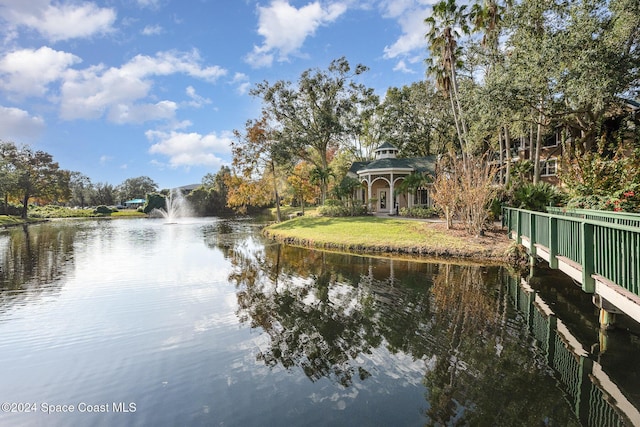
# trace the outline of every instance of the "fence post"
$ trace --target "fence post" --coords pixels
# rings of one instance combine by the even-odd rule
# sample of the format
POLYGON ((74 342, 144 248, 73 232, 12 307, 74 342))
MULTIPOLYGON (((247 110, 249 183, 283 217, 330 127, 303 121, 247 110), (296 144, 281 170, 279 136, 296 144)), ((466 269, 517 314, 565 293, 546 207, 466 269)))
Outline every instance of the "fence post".
POLYGON ((549 264, 550 268, 554 269, 558 269, 558 261, 556 257, 558 248, 558 219, 554 217, 550 217, 549 220, 549 264))
POLYGON ((522 229, 521 225, 522 221, 522 213, 519 209, 517 212, 516 210, 516 243, 518 244, 522 244, 521 233, 522 233, 522 229))
POLYGON ((536 216, 533 212, 529 212, 529 262, 532 273, 533 269, 536 263, 536 216))
POLYGON ((594 247, 594 225, 582 221, 580 230, 582 234, 581 260, 582 268, 582 291, 589 293, 595 293, 595 281, 592 275, 594 272, 595 262, 594 258, 595 254, 594 247))
POLYGON ((536 215, 534 212, 530 212, 529 229, 529 233, 531 235, 527 237, 529 237, 530 245, 530 256, 535 258, 536 254, 536 215))

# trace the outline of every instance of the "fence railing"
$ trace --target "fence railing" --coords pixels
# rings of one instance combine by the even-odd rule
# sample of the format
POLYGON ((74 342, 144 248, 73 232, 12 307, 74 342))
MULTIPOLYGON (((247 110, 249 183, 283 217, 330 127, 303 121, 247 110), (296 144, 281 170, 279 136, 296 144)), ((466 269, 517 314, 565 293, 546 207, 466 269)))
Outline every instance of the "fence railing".
POLYGON ((530 254, 536 256, 537 245, 541 245, 549 254, 549 263, 552 268, 558 268, 558 259, 563 257, 579 265, 582 271, 582 287, 585 292, 593 293, 595 289, 594 275, 600 276, 640 297, 640 215, 584 210, 564 210, 552 209, 552 212, 536 212, 520 209, 505 207, 503 211, 503 226, 507 227, 509 235, 521 243, 523 237, 530 241, 530 254))
POLYGON ((598 210, 582 209, 569 209, 558 207, 547 207, 547 212, 553 214, 599 221, 613 223, 635 227, 640 227, 640 214, 635 213, 602 211, 598 210))

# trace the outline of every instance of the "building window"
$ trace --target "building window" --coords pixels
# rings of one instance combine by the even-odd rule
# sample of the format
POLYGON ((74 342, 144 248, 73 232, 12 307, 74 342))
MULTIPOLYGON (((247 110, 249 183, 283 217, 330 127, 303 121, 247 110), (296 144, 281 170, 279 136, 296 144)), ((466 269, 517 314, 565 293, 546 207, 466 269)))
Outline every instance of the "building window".
POLYGON ((557 159, 549 159, 549 160, 542 162, 541 163, 541 176, 555 176, 557 172, 557 159))
POLYGON ((424 188, 419 188, 421 189, 416 190, 414 201, 415 206, 416 205, 427 206, 429 205, 429 197, 428 190, 424 188))
POLYGON ((564 133, 562 128, 556 128, 553 134, 549 135, 545 138, 543 142, 543 146, 548 147, 554 147, 561 144, 562 142, 563 137, 563 133, 564 133))

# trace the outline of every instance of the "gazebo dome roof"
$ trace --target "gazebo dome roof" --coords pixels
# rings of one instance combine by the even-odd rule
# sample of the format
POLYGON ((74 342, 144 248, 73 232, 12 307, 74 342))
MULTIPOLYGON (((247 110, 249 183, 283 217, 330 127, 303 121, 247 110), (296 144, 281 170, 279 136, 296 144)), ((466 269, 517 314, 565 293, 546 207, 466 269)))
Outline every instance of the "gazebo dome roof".
POLYGON ((398 152, 398 150, 395 146, 388 142, 384 142, 374 151, 376 159, 391 158, 395 158, 398 152))

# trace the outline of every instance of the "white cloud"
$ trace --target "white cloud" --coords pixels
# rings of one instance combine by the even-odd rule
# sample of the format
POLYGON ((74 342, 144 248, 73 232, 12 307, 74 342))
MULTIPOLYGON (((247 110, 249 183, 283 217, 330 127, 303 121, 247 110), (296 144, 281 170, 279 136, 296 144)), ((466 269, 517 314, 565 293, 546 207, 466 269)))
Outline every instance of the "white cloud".
POLYGON ((250 85, 249 78, 246 74, 237 72, 235 74, 231 83, 237 85, 236 91, 241 95, 245 94, 249 91, 250 85))
POLYGON ((158 8, 160 4, 161 0, 136 0, 136 3, 141 7, 158 8))
POLYGON ((259 17, 258 34, 265 38, 262 46, 255 46, 252 52, 247 55, 246 61, 254 67, 270 66, 276 56, 278 61, 286 61, 290 55, 298 53, 307 37, 313 36, 319 27, 333 22, 348 9, 345 3, 336 2, 323 6, 318 0, 298 9, 293 6, 286 0, 273 0, 268 7, 258 7, 259 17))
POLYGON ((147 138, 154 143, 148 151, 152 154, 158 154, 167 156, 171 167, 211 166, 216 167, 222 166, 225 162, 221 159, 220 154, 229 154, 233 135, 229 132, 224 132, 219 135, 212 133, 206 135, 202 135, 198 133, 166 132, 148 130, 146 133, 147 138))
POLYGON ((42 36, 53 42, 70 39, 91 37, 96 34, 105 34, 114 30, 112 26, 116 19, 116 12, 110 8, 102 8, 91 2, 73 3, 53 2, 49 0, 32 0, 28 1, 12 0, 3 0, 0 10, 0 16, 7 22, 8 30, 23 27, 39 32, 42 36))
POLYGON ((226 70, 216 66, 202 67, 200 58, 196 50, 189 53, 161 52, 154 57, 139 55, 119 68, 107 68, 101 65, 78 71, 69 69, 61 89, 61 117, 65 119, 93 119, 101 117, 107 112, 109 119, 118 123, 138 122, 146 117, 150 120, 173 117, 175 110, 175 104, 168 101, 152 104, 135 105, 137 102, 148 97, 153 85, 152 77, 181 73, 211 82, 226 74, 226 70))
POLYGON ((415 71, 409 68, 404 60, 400 60, 393 69, 394 71, 398 71, 411 74, 415 73, 415 71))
POLYGON ((399 24, 402 30, 402 35, 390 46, 384 47, 384 58, 391 59, 401 56, 411 55, 419 50, 423 51, 426 57, 426 43, 425 36, 427 28, 424 23, 424 19, 431 15, 431 9, 414 9, 410 8, 403 10, 397 18, 399 24))
POLYGON ((134 123, 143 123, 148 121, 161 120, 170 120, 174 119, 177 108, 177 103, 165 100, 154 104, 135 104, 131 105, 123 104, 119 104, 113 107, 109 112, 109 120, 117 124, 134 123))
POLYGON ((30 49, 19 50, 9 53, 0 59, 0 80, 1 86, 5 91, 22 96, 44 96, 47 92, 49 84, 63 78, 66 71, 71 65, 81 62, 80 58, 70 53, 54 50, 45 46, 36 50, 30 49))
POLYGON ((39 136, 44 129, 45 125, 44 120, 38 116, 32 116, 26 111, 16 108, 0 106, 0 134, 3 140, 17 142, 26 142, 23 140, 30 140, 39 136))
POLYGON ((206 104, 210 104, 211 100, 207 98, 201 96, 197 94, 195 88, 188 86, 185 91, 188 97, 192 99, 188 103, 188 105, 193 107, 198 108, 206 104))
POLYGON ((104 165, 112 161, 114 158, 113 156, 103 155, 102 155, 99 160, 100 165, 104 165))
POLYGON ((147 25, 141 32, 141 34, 148 36, 157 35, 162 34, 164 30, 163 30, 162 26, 158 25, 147 25))

